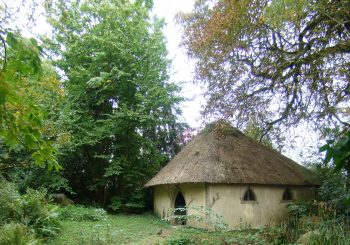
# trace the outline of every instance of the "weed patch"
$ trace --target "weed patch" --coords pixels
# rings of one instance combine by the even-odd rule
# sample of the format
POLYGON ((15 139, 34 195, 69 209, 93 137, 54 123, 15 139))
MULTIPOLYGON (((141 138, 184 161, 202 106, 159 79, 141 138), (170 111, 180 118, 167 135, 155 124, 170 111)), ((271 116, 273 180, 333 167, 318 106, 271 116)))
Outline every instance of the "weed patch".
POLYGON ((102 221, 107 219, 107 214, 105 210, 101 208, 88 208, 83 206, 77 205, 72 205, 62 208, 60 208, 59 213, 59 219, 65 221, 102 221))

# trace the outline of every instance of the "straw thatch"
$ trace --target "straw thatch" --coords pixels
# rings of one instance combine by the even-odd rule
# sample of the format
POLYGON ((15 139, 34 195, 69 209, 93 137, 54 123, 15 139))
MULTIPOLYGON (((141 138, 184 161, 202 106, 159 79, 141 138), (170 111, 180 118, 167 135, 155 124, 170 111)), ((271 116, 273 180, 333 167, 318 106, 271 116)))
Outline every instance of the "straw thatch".
POLYGON ((206 128, 200 133, 187 145, 153 178, 145 185, 147 187, 165 184, 194 183, 215 183, 238 184, 288 185, 303 186, 318 186, 319 183, 314 173, 274 150, 267 147, 246 136, 238 130, 231 127, 221 128, 223 127, 217 124, 206 128))

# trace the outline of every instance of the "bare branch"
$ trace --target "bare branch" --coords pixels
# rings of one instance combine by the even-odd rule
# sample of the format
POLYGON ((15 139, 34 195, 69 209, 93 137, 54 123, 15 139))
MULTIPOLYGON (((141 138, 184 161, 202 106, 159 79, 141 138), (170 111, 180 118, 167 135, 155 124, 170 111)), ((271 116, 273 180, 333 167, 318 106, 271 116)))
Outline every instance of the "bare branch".
POLYGON ((1 36, 3 35, 0 35, 0 39, 4 49, 4 61, 3 66, 1 70, 2 71, 4 71, 6 69, 7 63, 7 47, 5 39, 1 36))

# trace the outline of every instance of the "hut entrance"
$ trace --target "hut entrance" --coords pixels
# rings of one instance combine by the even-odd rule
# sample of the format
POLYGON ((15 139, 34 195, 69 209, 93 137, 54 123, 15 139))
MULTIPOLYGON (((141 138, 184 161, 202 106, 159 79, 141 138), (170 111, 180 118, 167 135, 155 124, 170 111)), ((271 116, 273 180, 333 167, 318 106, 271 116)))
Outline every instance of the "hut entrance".
POLYGON ((178 193, 175 200, 175 216, 177 216, 175 219, 175 224, 180 225, 186 225, 186 213, 187 215, 186 204, 185 199, 182 193, 180 192, 178 192, 178 193))

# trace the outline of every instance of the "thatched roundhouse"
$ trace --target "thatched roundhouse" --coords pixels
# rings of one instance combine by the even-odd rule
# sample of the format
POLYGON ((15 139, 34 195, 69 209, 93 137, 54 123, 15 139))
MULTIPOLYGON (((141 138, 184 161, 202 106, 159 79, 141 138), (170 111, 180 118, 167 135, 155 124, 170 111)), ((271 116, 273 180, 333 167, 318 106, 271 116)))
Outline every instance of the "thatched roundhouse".
MULTIPOLYGON (((155 176, 145 186, 154 188, 154 210, 156 214, 163 218, 174 216, 174 208, 186 207, 187 216, 194 216, 197 220, 187 220, 188 225, 199 227, 206 227, 214 225, 213 218, 218 217, 232 229, 239 227, 255 227, 277 223, 286 216, 287 212, 286 204, 295 201, 315 198, 315 191, 319 184, 314 173, 277 152, 262 145, 225 123, 219 123, 208 126, 189 143, 155 176), (198 223, 198 217, 203 219, 198 223)), ((181 221, 183 225, 187 221, 181 221)))

